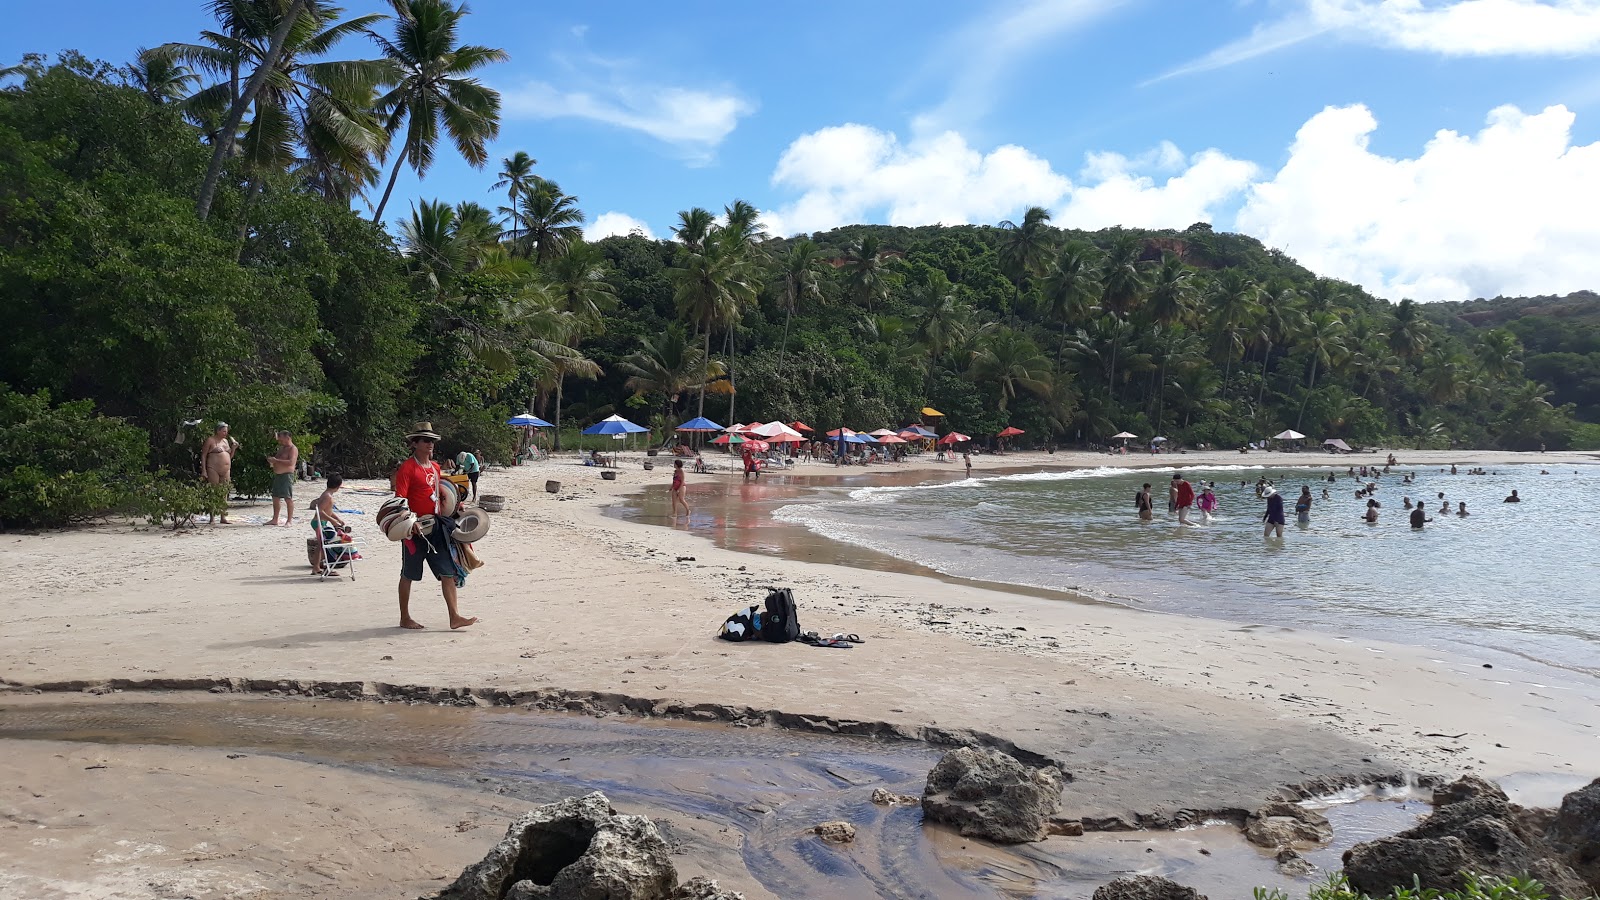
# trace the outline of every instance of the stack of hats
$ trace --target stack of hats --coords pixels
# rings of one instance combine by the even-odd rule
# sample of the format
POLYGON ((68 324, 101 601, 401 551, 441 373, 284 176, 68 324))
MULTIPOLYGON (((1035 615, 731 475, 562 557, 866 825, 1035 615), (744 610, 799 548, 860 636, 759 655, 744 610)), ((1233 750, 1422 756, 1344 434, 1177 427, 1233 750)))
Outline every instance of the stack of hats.
POLYGON ((381 504, 375 518, 376 523, 391 541, 400 541, 408 537, 417 521, 417 517, 411 511, 405 498, 396 496, 388 499, 381 504))

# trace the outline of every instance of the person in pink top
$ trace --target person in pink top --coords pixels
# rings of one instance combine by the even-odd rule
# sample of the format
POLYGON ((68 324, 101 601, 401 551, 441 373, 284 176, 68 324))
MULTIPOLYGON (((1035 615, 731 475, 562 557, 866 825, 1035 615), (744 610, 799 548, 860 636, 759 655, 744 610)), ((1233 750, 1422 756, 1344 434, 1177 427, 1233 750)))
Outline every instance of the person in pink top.
POLYGON ((1219 502, 1211 486, 1207 485, 1203 490, 1198 501, 1198 507, 1201 512, 1203 523, 1209 524, 1212 518, 1212 514, 1218 506, 1219 502))

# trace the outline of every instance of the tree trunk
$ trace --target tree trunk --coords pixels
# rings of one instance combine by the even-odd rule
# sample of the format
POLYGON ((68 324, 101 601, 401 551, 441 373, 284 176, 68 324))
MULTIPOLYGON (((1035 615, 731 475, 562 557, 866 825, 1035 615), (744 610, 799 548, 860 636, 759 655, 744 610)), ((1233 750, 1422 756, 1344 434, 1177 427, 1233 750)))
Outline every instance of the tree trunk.
POLYGON ((736 384, 734 378, 734 359, 735 349, 733 341, 736 325, 730 325, 725 342, 725 352, 728 358, 728 375, 730 384, 729 425, 736 423, 735 410, 737 397, 736 392, 736 384))
POLYGON ((560 433, 561 412, 564 378, 564 371, 558 374, 558 380, 556 385, 554 414, 553 425, 554 423, 553 453, 561 450, 560 433))
POLYGON ((384 193, 375 212, 373 222, 381 222, 381 218, 397 179, 399 171, 407 156, 407 149, 402 145, 384 193))
POLYGON ((792 305, 788 310, 786 316, 782 340, 780 347, 780 360, 777 369, 777 375, 780 381, 782 377, 786 352, 787 339, 793 312, 792 305))
POLYGON ((704 417, 704 408, 706 385, 709 373, 709 365, 710 361, 709 350, 710 330, 708 325, 703 332, 703 365, 707 371, 702 373, 697 410, 697 417, 704 417))
POLYGON ((197 202, 197 216, 202 222, 208 218, 225 160, 232 150, 235 136, 245 111, 254 101, 270 72, 277 65, 290 30, 307 4, 309 0, 292 0, 288 10, 271 35, 268 51, 247 83, 242 94, 235 98, 219 133, 197 202))
POLYGON ((1265 385, 1272 346, 1270 339, 1267 343, 1263 357, 1261 384, 1258 390, 1257 413, 1258 418, 1264 398, 1265 385))
POLYGON ((1313 354, 1312 365, 1308 382, 1307 394, 1303 401, 1297 417, 1295 429, 1298 431, 1303 421, 1303 416, 1311 395, 1314 390, 1314 386, 1318 361, 1317 357, 1313 354))

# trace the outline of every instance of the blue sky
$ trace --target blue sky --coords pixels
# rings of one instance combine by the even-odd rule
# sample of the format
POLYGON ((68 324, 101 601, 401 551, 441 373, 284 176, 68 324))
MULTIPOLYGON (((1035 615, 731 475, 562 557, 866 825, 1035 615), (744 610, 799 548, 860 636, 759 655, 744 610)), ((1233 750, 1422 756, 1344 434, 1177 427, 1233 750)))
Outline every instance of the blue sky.
MULTIPOLYGON (((1600 0, 1046 0, 767 4, 620 2, 586 5, 481 0, 472 4, 464 39, 507 49, 512 61, 486 70, 484 79, 504 94, 504 121, 493 159, 524 149, 540 160, 539 171, 579 197, 598 233, 638 227, 665 237, 678 210, 748 199, 784 234, 855 222, 997 222, 1035 203, 1051 208, 1061 225, 1183 227, 1197 220, 1253 234, 1323 273, 1359 282, 1383 296, 1436 299, 1600 289, 1600 216, 1600 0)), ((67 6, 30 5, 8 9, 0 60, 68 48, 117 62, 165 40, 190 40, 208 22, 199 0, 80 0, 67 6)), ((490 200, 493 177, 443 153, 424 182, 403 174, 390 210, 403 216, 414 197, 490 200)), ((349 14, 383 10, 379 1, 349 0, 349 14)), ((366 55, 369 46, 350 41, 344 55, 366 55)))

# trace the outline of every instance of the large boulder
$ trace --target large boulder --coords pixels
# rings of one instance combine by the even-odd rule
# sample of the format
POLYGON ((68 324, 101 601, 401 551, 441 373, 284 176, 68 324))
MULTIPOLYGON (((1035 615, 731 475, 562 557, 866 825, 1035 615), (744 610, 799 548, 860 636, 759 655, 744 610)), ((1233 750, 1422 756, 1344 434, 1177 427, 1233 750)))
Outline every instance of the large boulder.
POLYGON ((744 893, 722 889, 715 880, 700 876, 691 879, 679 886, 671 896, 671 900, 747 900, 744 893))
POLYGON ((1476 775, 1468 774, 1462 776, 1455 782, 1435 788, 1432 795, 1432 803, 1437 808, 1452 804, 1486 797, 1508 802, 1509 798, 1499 786, 1476 775))
POLYGON ((617 814, 603 793, 595 792, 580 798, 570 798, 535 808, 512 822, 503 838, 483 860, 466 868, 451 886, 435 896, 449 900, 671 900, 677 887, 677 875, 666 843, 648 817, 617 814))
POLYGON ((1558 857, 1536 824, 1540 818, 1507 801, 1499 790, 1483 790, 1475 784, 1458 782, 1443 791, 1449 802, 1415 827, 1388 838, 1358 844, 1344 854, 1344 870, 1352 887, 1376 896, 1420 882, 1421 887, 1447 891, 1464 888, 1463 871, 1500 877, 1530 875, 1543 883, 1556 897, 1586 897, 1590 891, 1558 857))
POLYGON ((1117 879, 1096 889, 1091 900, 1208 900, 1204 895, 1199 895, 1194 889, 1158 876, 1140 875, 1117 879))
POLYGON ((947 752, 929 774, 922 802, 925 819, 953 825, 964 835, 983 837, 1001 843, 1019 843, 1043 840, 1047 836, 1050 820, 1060 807, 1063 778, 1060 770, 1053 766, 1033 770, 1000 750, 965 747, 947 752))
POLYGON ((1556 848, 1564 852, 1564 860, 1573 869, 1596 891, 1600 893, 1600 778, 1585 787, 1566 795, 1547 832, 1547 837, 1556 848))

